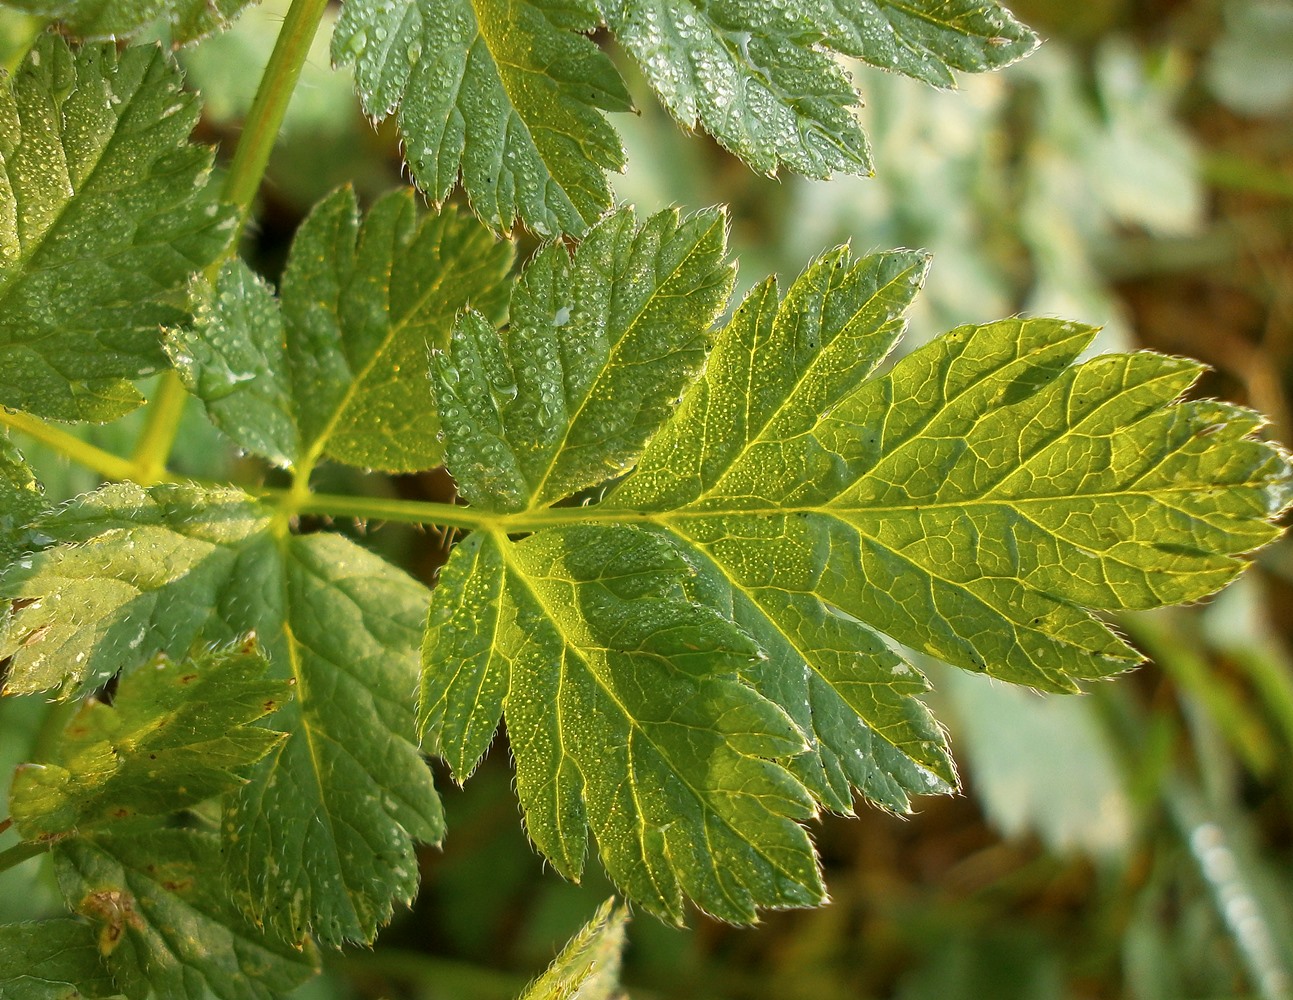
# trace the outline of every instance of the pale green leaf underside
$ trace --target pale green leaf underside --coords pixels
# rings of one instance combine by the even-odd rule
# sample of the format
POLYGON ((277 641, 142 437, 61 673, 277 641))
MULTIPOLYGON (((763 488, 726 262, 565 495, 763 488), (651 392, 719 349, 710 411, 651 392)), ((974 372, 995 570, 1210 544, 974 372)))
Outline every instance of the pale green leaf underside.
POLYGON ((105 1000, 119 995, 110 975, 100 962, 96 934, 88 923, 71 918, 60 918, 37 922, 0 925, 0 994, 8 1000, 105 1000))
MULTIPOLYGON (((448 462, 463 495, 496 514, 492 533, 470 536, 452 556, 435 593, 424 654, 421 718, 426 739, 464 778, 489 744, 500 712, 506 716, 529 834, 560 871, 578 875, 590 825, 609 872, 629 897, 675 917, 683 894, 728 919, 750 919, 749 905, 791 905, 812 879, 758 885, 705 880, 675 836, 694 842, 716 786, 701 758, 669 755, 680 746, 733 746, 715 702, 671 690, 710 656, 709 679, 741 687, 784 713, 804 745, 756 751, 764 779, 807 790, 819 806, 848 812, 855 792, 899 812, 913 794, 950 789, 956 780, 942 731, 919 700, 926 679, 896 652, 895 641, 1003 679, 1058 692, 1126 668, 1138 657, 1091 612, 1194 600, 1218 589, 1243 567, 1242 556, 1276 537, 1271 521, 1293 498, 1293 475, 1282 451, 1252 438, 1260 420, 1248 411, 1211 401, 1180 403, 1199 366, 1153 354, 1108 355, 1077 363, 1094 331, 1057 320, 1014 320, 954 330, 875 375, 902 332, 902 316, 925 275, 924 255, 902 251, 855 260, 842 248, 812 264, 781 300, 771 280, 752 291, 717 338, 704 370, 641 451, 608 452, 606 481, 627 461, 637 466, 590 507, 553 507, 523 462, 537 448, 543 469, 561 465, 572 446, 562 363, 525 372, 536 388, 518 387, 526 353, 513 346, 515 334, 464 323, 432 374, 438 400, 460 408, 446 425, 448 462), (609 554, 631 551, 661 572, 674 552, 684 562, 673 578, 690 602, 672 606, 680 629, 693 608, 715 609, 762 652, 740 664, 694 643, 656 652, 650 668, 617 669, 638 638, 630 624, 600 634, 612 590, 633 575, 609 554), (659 704, 608 695, 626 684, 637 694, 666 694, 689 736, 657 727, 659 704), (515 462, 471 461, 487 445, 515 462), (600 727, 596 753, 581 749, 585 731, 600 727), (672 766, 655 772, 646 745, 672 766), (639 816, 631 835, 615 824, 639 816), (548 396, 546 408, 517 403, 548 396)), ((767 873, 753 857, 788 846, 785 828, 764 815, 730 814, 727 830, 743 850, 711 844, 729 873, 767 873)), ((564 358, 582 341, 550 325, 544 357, 564 358)), ((784 791, 771 814, 793 819, 794 794, 784 791)), ((582 377, 585 385, 622 377, 610 370, 582 377)), ((638 403, 611 392, 623 413, 638 403)))
POLYGON ((249 768, 281 743, 283 735, 251 724, 274 711, 292 695, 289 683, 264 678, 268 663, 251 650, 207 654, 178 662, 162 658, 122 678, 111 705, 89 699, 65 728, 53 761, 22 765, 15 774, 10 795, 11 813, 23 838, 33 840, 75 831, 85 832, 139 816, 165 816, 241 785, 249 768))
POLYGON ((239 445, 284 466, 311 467, 323 456, 355 466, 395 472, 419 471, 440 464, 439 420, 429 401, 425 376, 427 350, 446 347, 455 314, 469 306, 496 320, 503 314, 512 248, 452 210, 419 220, 412 191, 395 192, 380 199, 361 222, 354 193, 344 188, 320 203, 296 233, 284 275, 281 301, 240 261, 225 266, 214 289, 198 289, 197 323, 171 332, 166 349, 189 389, 202 399, 213 421, 239 445))
POLYGON ((414 688, 418 645, 427 602, 425 590, 396 569, 337 535, 275 536, 268 515, 236 491, 118 486, 94 493, 40 524, 42 532, 63 543, 14 565, 0 579, 0 594, 36 599, 11 615, 0 632, 0 656, 12 655, 8 689, 38 691, 62 684, 91 686, 158 653, 180 657, 196 642, 229 642, 254 631, 273 666, 273 675, 294 681, 294 700, 277 713, 273 724, 290 735, 283 748, 263 760, 227 806, 226 864, 237 898, 250 912, 292 941, 313 929, 326 943, 371 939, 397 900, 410 900, 418 884, 413 842, 439 840, 442 816, 431 778, 412 741, 415 723, 408 695, 414 688))
POLYGON ((39 38, 16 77, 0 84, 0 404, 60 420, 107 420, 132 409, 141 399, 129 381, 165 366, 157 329, 181 319, 182 290, 191 274, 216 258, 232 236, 232 214, 218 203, 208 178, 211 153, 186 141, 199 115, 194 97, 181 91, 180 74, 168 56, 158 47, 87 46, 74 54, 61 39, 48 34, 39 38))
POLYGON ((442 578, 424 649, 423 728, 463 778, 486 748, 500 714, 505 715, 517 772, 517 789, 531 840, 566 877, 580 877, 590 828, 608 873, 631 899, 663 917, 681 920, 684 895, 725 920, 750 921, 757 906, 810 906, 825 899, 813 851, 800 821, 813 814, 812 801, 800 783, 771 760, 801 752, 804 740, 782 711, 741 682, 739 672, 758 652, 753 642, 714 611, 689 602, 682 587, 687 567, 671 546, 634 526, 592 525, 539 532, 520 543, 480 532, 457 547, 442 578), (487 648, 463 613, 482 592, 498 595, 481 630, 492 639, 487 648))
POLYGON ((169 28, 169 39, 175 46, 187 43, 224 28, 238 16, 251 0, 5 0, 7 5, 41 17, 59 21, 69 35, 82 39, 115 39, 130 36, 155 21, 163 20, 169 28))
POLYGON ((457 0, 447 4, 424 0, 347 0, 333 38, 333 61, 354 65, 363 107, 376 118, 397 111, 413 178, 439 202, 460 178, 477 212, 495 227, 509 228, 516 217, 540 234, 580 233, 611 205, 603 171, 623 166, 623 151, 603 112, 630 110, 629 98, 611 61, 583 36, 603 22, 633 57, 660 100, 683 126, 702 128, 756 169, 771 174, 783 166, 810 177, 870 172, 869 151, 853 111, 859 99, 835 54, 850 55, 940 86, 954 85, 953 69, 979 71, 1004 66, 1030 52, 1037 38, 996 3, 971 0, 814 0, 801 4, 770 4, 754 0, 457 0))
POLYGON ((99 925, 107 965, 122 991, 132 997, 156 996, 176 1000, 276 1000, 317 973, 317 954, 311 946, 302 950, 265 936, 231 906, 218 880, 211 877, 222 864, 220 840, 216 836, 194 830, 147 829, 119 835, 100 834, 63 841, 53 848, 59 885, 70 906, 99 925))
POLYGON ((825 26, 828 44, 838 51, 887 70, 902 73, 938 87, 955 87, 954 70, 978 72, 1001 68, 1027 55, 1038 45, 1039 37, 994 0, 818 0, 821 6, 820 23, 825 26))
POLYGON ((628 918, 627 910, 611 899, 605 902, 590 921, 572 938, 545 973, 528 986, 519 1000, 615 1000, 622 996, 618 981, 621 955, 625 944, 625 928, 628 918))

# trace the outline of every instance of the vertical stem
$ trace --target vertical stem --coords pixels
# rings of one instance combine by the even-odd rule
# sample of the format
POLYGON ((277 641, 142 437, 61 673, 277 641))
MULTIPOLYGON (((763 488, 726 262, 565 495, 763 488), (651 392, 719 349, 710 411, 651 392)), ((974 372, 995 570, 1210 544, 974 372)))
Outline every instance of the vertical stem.
MULTIPOLYGON (((238 223, 229 253, 235 253, 239 236, 245 225, 293 93, 329 0, 293 0, 249 111, 222 190, 222 199, 238 208, 238 223)), ((163 375, 149 408, 145 424, 133 456, 137 479, 146 485, 163 478, 187 396, 177 374, 170 370, 163 375)), ((218 260, 207 271, 208 278, 214 278, 223 262, 218 260)))
POLYGON ((165 478, 166 468, 187 400, 188 395, 177 373, 171 370, 164 372, 149 403, 145 424, 136 443, 133 455, 131 477, 141 485, 151 486, 165 478))
POLYGON ((240 227, 245 224, 253 200, 259 188, 273 147, 300 74, 329 0, 294 0, 290 7, 250 109, 224 185, 223 195, 226 201, 238 206, 240 213, 240 227))

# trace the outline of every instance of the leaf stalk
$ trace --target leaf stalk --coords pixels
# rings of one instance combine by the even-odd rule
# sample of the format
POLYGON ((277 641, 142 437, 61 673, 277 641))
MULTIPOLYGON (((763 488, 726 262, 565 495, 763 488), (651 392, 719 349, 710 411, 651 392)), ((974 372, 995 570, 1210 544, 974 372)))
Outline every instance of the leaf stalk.
POLYGON ((0 872, 5 871, 47 851, 48 847, 47 843, 32 841, 24 841, 0 852, 0 872))
POLYGON ((133 478, 137 467, 135 463, 90 444, 59 428, 27 413, 0 408, 0 424, 21 432, 50 447, 65 457, 109 479, 121 480, 133 478))
MULTIPOLYGON (((301 72, 329 0, 296 0, 291 4, 249 110, 222 188, 222 200, 237 207, 237 224, 226 254, 208 267, 206 277, 213 280, 226 259, 236 251, 240 236, 245 226, 301 72)), ((188 395, 175 371, 164 372, 155 395, 150 401, 145 424, 134 453, 131 478, 147 486, 163 480, 188 395)))

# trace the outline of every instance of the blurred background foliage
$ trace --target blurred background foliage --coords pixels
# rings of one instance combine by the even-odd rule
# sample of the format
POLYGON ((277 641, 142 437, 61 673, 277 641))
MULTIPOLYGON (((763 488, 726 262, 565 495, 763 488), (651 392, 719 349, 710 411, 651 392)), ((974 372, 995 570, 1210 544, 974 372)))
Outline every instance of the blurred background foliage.
MULTIPOLYGON (((1293 998, 1293 541, 1263 552, 1255 572, 1206 605, 1118 619, 1151 659, 1140 671, 1075 698, 1044 698, 930 663, 934 709, 950 728, 966 792, 921 802, 910 819, 865 810, 856 818, 825 817, 817 830, 834 903, 819 911, 770 914, 757 929, 731 929, 696 915, 685 931, 640 918, 632 925, 624 979, 634 998, 981 1000, 1293 998)), ((657 106, 619 117, 631 162, 616 191, 641 209, 728 203, 743 287, 774 271, 788 281, 817 253, 847 240, 859 251, 917 245, 935 253, 934 270, 913 319, 909 345, 956 324, 1025 311, 1104 324, 1098 350, 1145 347, 1199 357, 1213 367, 1198 391, 1252 405, 1271 416, 1270 435, 1289 441, 1293 379, 1293 0, 1016 0, 1011 6, 1049 39, 1033 57, 999 75, 966 78, 949 94, 856 66, 878 176, 820 183, 756 177, 708 140, 679 132, 657 106)), ((423 851, 423 893, 370 950, 337 955, 299 1000, 488 1000, 513 996, 610 892, 595 872, 579 887, 545 871, 522 834, 503 739, 464 791, 441 773, 451 831, 443 848, 423 851)), ((293 102, 246 254, 274 277, 293 231, 312 202, 343 181, 370 197, 400 181, 397 137, 361 118, 346 75, 329 70, 324 34, 293 102)), ((208 96, 200 138, 230 148, 285 9, 270 0, 224 35, 182 55, 191 83, 208 96)), ((0 703, 0 775, 39 754, 61 711, 35 698, 0 703)), ((443 555, 444 538, 391 526, 339 525, 428 578, 443 555)), ((176 455, 181 472, 273 477, 226 450, 194 413, 176 455)), ((0 876, 0 921, 58 909, 48 872, 32 863, 0 876)), ((451 487, 441 473, 385 481, 337 471, 330 488, 443 498, 451 487)), ((93 488, 94 478, 28 448, 54 500, 93 488)), ((84 432, 104 447, 126 449, 135 431, 130 420, 84 432)), ((0 62, 24 43, 25 20, 0 20, 0 62)))

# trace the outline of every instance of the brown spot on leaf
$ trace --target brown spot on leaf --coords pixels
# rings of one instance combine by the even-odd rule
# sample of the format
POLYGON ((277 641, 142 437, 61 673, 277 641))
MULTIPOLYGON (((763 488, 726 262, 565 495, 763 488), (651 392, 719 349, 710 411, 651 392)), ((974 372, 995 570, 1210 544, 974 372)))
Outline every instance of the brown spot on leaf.
POLYGON ((78 909, 82 914, 102 923, 98 941, 100 953, 105 957, 111 954, 119 944, 127 929, 143 930, 144 924, 134 908, 134 897, 128 892, 112 889, 92 892, 82 899, 78 909))

